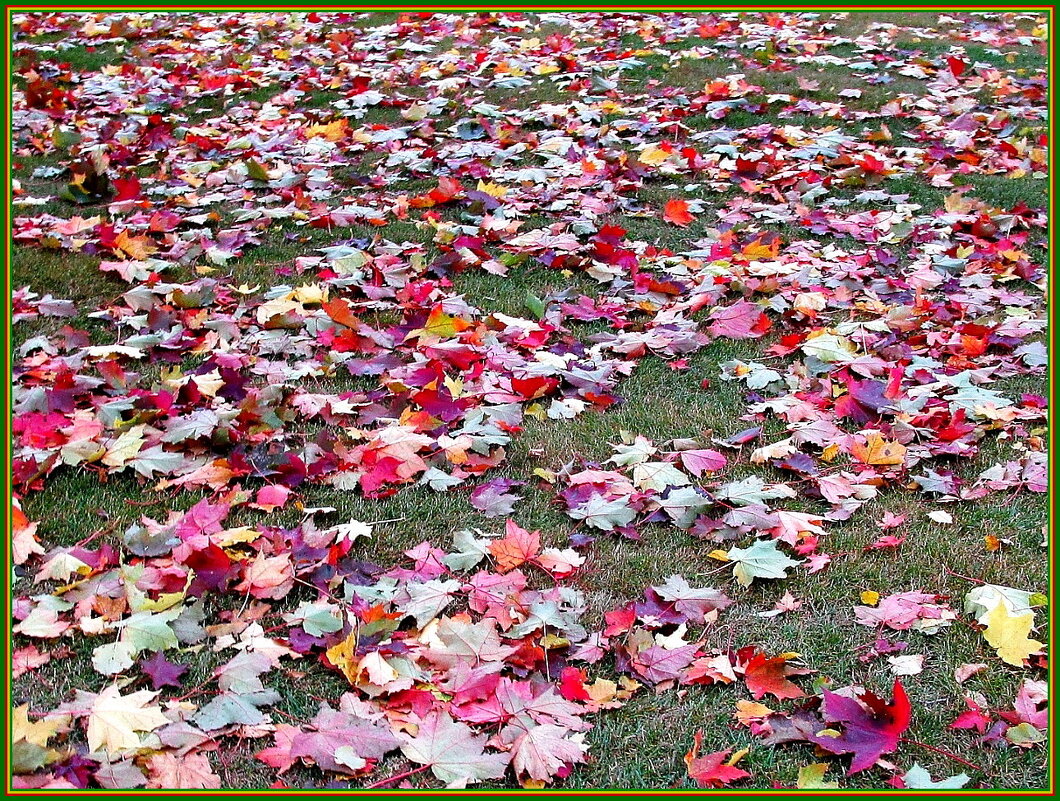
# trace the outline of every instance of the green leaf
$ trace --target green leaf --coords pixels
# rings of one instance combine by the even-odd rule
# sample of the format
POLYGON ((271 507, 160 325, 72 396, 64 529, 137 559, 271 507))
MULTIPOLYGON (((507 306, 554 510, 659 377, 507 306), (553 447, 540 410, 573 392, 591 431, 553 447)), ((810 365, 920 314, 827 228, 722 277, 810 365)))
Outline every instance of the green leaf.
POLYGON ((525 300, 525 305, 536 318, 540 320, 545 316, 545 305, 543 301, 532 293, 528 291, 525 300))
POLYGON ((13 744, 10 751, 12 771, 17 774, 23 773, 28 774, 44 766, 47 761, 49 750, 38 745, 23 740, 13 744))
POLYGON ((935 782, 926 770, 918 763, 914 763, 913 767, 902 777, 907 789, 961 789, 970 781, 970 777, 963 773, 935 782))
POLYGON ((134 663, 136 654, 130 643, 120 640, 102 645, 94 649, 92 657, 93 668, 100 674, 109 676, 117 674, 129 669, 134 663))
POLYGON ((153 652, 178 647, 177 637, 168 624, 181 614, 181 609, 177 607, 160 613, 140 612, 133 615, 125 621, 122 627, 121 639, 129 643, 138 651, 149 651, 153 652))
POLYGON ((758 540, 746 549, 734 548, 728 552, 729 561, 734 562, 734 574, 739 583, 746 588, 755 578, 778 579, 786 578, 786 569, 802 563, 801 560, 793 560, 778 550, 777 540, 758 540))
POLYGON ((81 142, 82 138, 77 131, 65 129, 57 126, 53 131, 52 140, 56 148, 63 150, 68 150, 75 145, 81 142))
POLYGON ((825 781, 823 778, 829 767, 828 763, 814 763, 800 768, 797 780, 797 789, 837 789, 840 785, 835 781, 825 781))
POLYGON ((339 607, 325 602, 310 603, 303 601, 298 608, 286 619, 291 623, 300 623, 305 632, 311 636, 318 637, 341 630, 343 626, 339 607))
POLYGON ((624 526, 630 524, 634 519, 636 515, 635 511, 628 506, 623 498, 608 499, 601 495, 595 493, 586 501, 569 512, 570 516, 577 520, 583 520, 589 526, 606 531, 612 531, 616 526, 624 526))
POLYGON ((267 171, 260 163, 253 159, 247 159, 246 162, 248 177, 253 180, 265 182, 269 182, 269 177, 267 171))
POLYGON ((266 717, 257 707, 274 704, 281 700, 281 696, 274 690, 268 689, 263 691, 238 695, 231 693, 223 693, 215 697, 192 718, 197 725, 205 731, 212 731, 236 724, 243 725, 257 725, 266 721, 266 717))

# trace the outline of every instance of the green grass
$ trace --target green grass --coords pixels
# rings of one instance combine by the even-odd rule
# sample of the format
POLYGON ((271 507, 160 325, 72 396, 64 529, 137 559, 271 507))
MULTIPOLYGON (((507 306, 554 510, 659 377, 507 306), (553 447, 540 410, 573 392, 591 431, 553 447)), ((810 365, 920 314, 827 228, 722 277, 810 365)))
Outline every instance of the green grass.
MULTIPOLYGON (((588 625, 597 625, 605 612, 677 572, 699 585, 725 586, 737 602, 708 635, 716 647, 756 643, 772 654, 797 650, 818 679, 885 690, 892 682, 884 660, 861 664, 854 649, 873 640, 874 631, 854 624, 852 610, 864 589, 887 593, 916 589, 948 595, 956 607, 971 583, 950 573, 1045 592, 1049 580, 1039 544, 1048 513, 1044 495, 993 496, 982 502, 947 507, 957 520, 951 527, 933 523, 925 513, 941 506, 901 488, 886 492, 844 522, 829 524, 820 550, 838 555, 825 572, 737 588, 710 552, 717 546, 670 527, 649 526, 638 544, 602 535, 590 549, 586 572, 578 580, 590 601, 588 625), (858 553, 881 533, 875 523, 885 511, 908 514, 907 543, 897 552, 858 553), (801 611, 771 619, 758 617, 787 590, 806 603, 801 611), (1010 548, 993 555, 984 549, 984 533, 1012 540, 1010 548)), ((656 439, 724 437, 749 426, 743 388, 717 379, 722 361, 759 359, 767 343, 718 341, 691 356, 688 371, 676 371, 658 357, 645 357, 617 390, 623 401, 606 412, 587 411, 572 421, 527 420, 497 474, 528 482, 514 515, 523 527, 541 530, 546 543, 561 545, 575 525, 553 501, 554 492, 535 478, 534 469, 554 470, 577 458, 603 462, 626 431, 656 439)), ((800 767, 816 760, 811 746, 764 747, 733 721, 735 699, 750 697, 743 687, 690 687, 687 692, 641 693, 620 710, 598 715, 588 736, 592 758, 562 785, 570 788, 689 786, 682 758, 697 730, 704 730, 703 751, 751 747, 742 765, 754 775, 750 785, 793 784, 800 767)), ((1041 755, 972 747, 969 735, 946 728, 962 708, 952 669, 966 662, 987 662, 992 667, 969 681, 967 690, 981 691, 995 708, 1009 708, 1025 672, 1002 667, 978 633, 956 624, 935 637, 907 634, 911 652, 927 654, 926 670, 908 682, 916 712, 910 737, 967 757, 983 766, 975 781, 1012 788, 1042 786, 1045 775, 1041 755)), ((69 546, 104 528, 108 542, 139 518, 186 508, 203 496, 197 493, 161 494, 124 475, 101 482, 94 473, 63 467, 22 504, 47 547, 69 546)), ((360 557, 392 565, 405 550, 426 539, 444 547, 459 527, 499 528, 467 504, 473 482, 444 494, 414 486, 380 501, 322 486, 302 487, 298 499, 307 506, 335 506, 335 519, 394 520, 378 526, 373 541, 357 543, 360 557)), ((620 92, 640 102, 650 80, 694 94, 708 81, 739 71, 764 91, 747 99, 760 103, 768 93, 799 93, 796 76, 820 81, 819 100, 847 86, 864 90, 861 99, 844 101, 849 108, 872 112, 897 93, 923 95, 925 82, 897 75, 895 83, 872 87, 844 66, 811 67, 780 73, 734 65, 733 57, 675 60, 656 52, 619 77, 620 92)), ((275 269, 340 238, 381 236, 425 245, 433 255, 432 232, 412 220, 379 228, 356 227, 330 231, 277 222, 262 233, 262 244, 218 271, 250 285, 278 283, 275 269)), ((98 270, 98 257, 17 247, 11 264, 13 284, 71 299, 88 312, 111 301, 128 287, 98 270)), ((597 297, 610 291, 585 276, 515 266, 506 278, 469 270, 452 275, 453 289, 483 311, 528 317, 527 293, 543 299, 567 289, 597 297)), ((39 711, 55 708, 77 689, 100 691, 108 682, 90 668, 91 650, 105 639, 70 639, 71 654, 15 681, 15 697, 39 711)), ((347 687, 341 676, 304 659, 291 671, 273 671, 268 682, 281 693, 276 722, 313 717, 322 697, 334 701, 347 687)), ((1047 205, 1045 181, 1001 176, 958 176, 953 182, 973 186, 972 195, 1000 208, 1047 205)), ((252 757, 266 741, 226 742, 210 759, 228 787, 263 788, 275 775, 252 757)), ((547 76, 532 76, 531 89, 475 88, 468 94, 512 113, 574 98, 547 76)), ((709 214, 685 231, 649 218, 615 217, 632 239, 677 250, 715 221, 709 214)), ((872 14, 833 15, 837 34, 855 39, 874 22, 937 28, 936 14, 872 14)), ((831 125, 834 121, 810 116, 783 119, 774 106, 765 115, 737 109, 720 121, 685 119, 695 129, 773 124, 831 125)), ((284 89, 269 85, 181 110, 192 121, 208 119, 235 105, 266 102, 284 89)), ((879 185, 893 194, 908 194, 926 213, 942 207, 948 192, 930 187, 918 176, 900 176, 879 185)), ((77 46, 58 54, 78 72, 94 72, 129 56, 114 49, 77 46)), ((937 778, 964 769, 936 752, 906 743, 895 760, 907 768, 915 759, 937 778)), ((1011 71, 1042 68, 1039 54, 1016 48, 1013 61, 968 44, 967 56, 1011 71)), ((185 685, 193 688, 227 657, 204 650, 179 654, 193 666, 185 685)), ((229 522, 294 526, 301 514, 291 507, 268 515, 241 510, 229 522)), ((999 459, 1014 458, 1012 450, 991 442, 960 474, 971 477, 999 459)), ((936 56, 948 52, 956 40, 899 38, 894 46, 936 56)), ((847 780, 837 760, 827 775, 845 787, 879 786, 878 770, 847 780)), ((356 124, 406 125, 395 107, 376 107, 356 124)), ((673 191, 647 184, 637 195, 656 214, 673 191)), ((69 321, 19 323, 14 344, 69 321)), ((55 155, 23 158, 15 177, 26 179, 35 167, 61 163, 55 155)), ((340 93, 322 93, 299 101, 298 110, 324 111, 340 93)), ((319 770, 298 768, 287 776, 292 785, 327 780, 319 770)), ((740 463, 731 468, 732 479, 754 472, 770 480, 782 480, 777 472, 740 463)), ((1043 391, 1040 378, 1005 385, 1005 392, 1043 391)), ((70 322, 102 338, 108 329, 82 315, 70 322)), ((402 771, 404 760, 392 757, 373 774, 377 779, 402 771)), ((588 340, 605 326, 571 322, 572 334, 588 340)), ((834 122, 853 132, 878 128, 878 121, 834 122)), ((413 176, 396 186, 413 193, 433 184, 413 176)), ((45 208, 65 215, 98 213, 58 203, 45 208)), ((666 45, 672 52, 716 42, 692 39, 666 45)), ((363 15, 364 27, 389 23, 393 15, 363 15)), ((31 194, 55 193, 62 180, 28 188, 31 194)), ((686 197, 701 197, 710 209, 725 201, 702 190, 686 197)), ((853 58, 857 45, 830 47, 829 54, 853 58)), ((377 154, 370 153, 349 170, 364 173, 377 154)), ((321 381, 321 391, 350 387, 336 379, 321 381)), ((895 137, 911 123, 887 119, 895 137)), ((611 676, 607 663, 592 668, 591 675, 611 676)), ((634 35, 623 46, 644 48, 644 40, 634 35)), ((190 278, 188 268, 173 268, 172 278, 190 278)), ((835 189, 830 196, 848 197, 860 190, 835 189)), ((807 240, 809 233, 789 227, 785 233, 807 240)), ((450 123, 463 115, 459 106, 449 109, 450 123)), ((529 221, 524 230, 552 221, 546 218, 529 221)), ((34 206, 15 215, 40 213, 34 206)), ((15 591, 31 591, 25 580, 15 591)))

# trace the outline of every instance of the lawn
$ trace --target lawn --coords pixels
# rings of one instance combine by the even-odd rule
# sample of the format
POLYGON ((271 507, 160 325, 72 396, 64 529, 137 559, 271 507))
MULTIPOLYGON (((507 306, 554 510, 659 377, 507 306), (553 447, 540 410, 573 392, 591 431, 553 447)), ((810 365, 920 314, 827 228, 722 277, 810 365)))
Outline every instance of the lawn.
POLYGON ((11 780, 16 788, 438 788, 1047 788, 1046 647, 1048 641, 1046 290, 1048 247, 1047 19, 1036 13, 367 14, 363 13, 95 14, 15 13, 11 254, 14 496, 11 780))

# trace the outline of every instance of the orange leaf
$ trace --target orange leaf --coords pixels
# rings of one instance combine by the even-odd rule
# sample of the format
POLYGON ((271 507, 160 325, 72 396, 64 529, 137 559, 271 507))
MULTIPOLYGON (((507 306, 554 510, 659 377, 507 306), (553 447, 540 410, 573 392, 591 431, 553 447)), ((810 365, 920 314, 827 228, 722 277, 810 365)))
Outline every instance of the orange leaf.
POLYGON ((324 301, 321 307, 333 321, 350 328, 356 328, 358 325, 357 317, 352 313, 352 308, 348 302, 341 298, 335 298, 334 300, 324 301))
POLYGON ((538 532, 528 532, 517 525, 511 519, 506 522, 506 534, 504 538, 491 542, 489 546, 490 552, 496 561, 498 572, 505 573, 534 558, 540 551, 540 537, 538 532))
POLYGON ((146 236, 130 236, 127 230, 122 230, 116 237, 114 241, 118 249, 129 257, 135 260, 142 260, 151 254, 155 253, 158 249, 152 240, 146 236))
POLYGON ((853 444, 850 452, 854 458, 866 464, 875 465, 902 465, 905 461, 906 447, 898 442, 885 440, 880 434, 874 432, 867 435, 865 444, 857 443, 853 444))
POLYGON ((787 676, 804 674, 808 671, 789 665, 787 661, 788 655, 783 654, 773 658, 768 658, 762 653, 756 653, 744 667, 744 680, 756 701, 768 694, 780 700, 801 697, 805 694, 799 687, 789 680, 787 676))
POLYGON ((745 245, 742 250, 742 254, 747 257, 753 259, 765 259, 774 258, 778 255, 780 242, 776 239, 768 244, 764 242, 759 238, 745 245))
POLYGON ((672 224, 683 227, 689 225, 695 218, 689 213, 688 204, 685 200, 679 199, 671 199, 665 204, 663 216, 664 220, 672 224))

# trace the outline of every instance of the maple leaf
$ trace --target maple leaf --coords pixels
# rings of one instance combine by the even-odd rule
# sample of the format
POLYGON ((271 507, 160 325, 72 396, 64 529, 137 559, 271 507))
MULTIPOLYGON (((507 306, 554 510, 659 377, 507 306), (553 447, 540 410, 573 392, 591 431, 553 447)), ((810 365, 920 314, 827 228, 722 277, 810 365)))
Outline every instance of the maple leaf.
POLYGON ((902 676, 917 675, 922 672, 925 658, 923 654, 904 654, 897 656, 889 656, 887 660, 890 666, 890 670, 893 675, 902 676))
POLYGON ((12 678, 18 678, 49 662, 52 658, 50 653, 39 651, 36 646, 30 645, 16 650, 12 654, 12 678))
POLYGON ((878 432, 871 432, 865 436, 865 442, 855 441, 850 450, 851 455, 856 459, 866 464, 885 466, 904 464, 907 450, 905 446, 897 442, 885 440, 878 432))
POLYGON ((12 501, 12 554, 15 565, 22 565, 33 555, 46 553, 36 536, 37 522, 31 523, 23 512, 17 500, 12 501))
POLYGON ((782 654, 776 657, 768 658, 759 651, 744 665, 744 680, 753 697, 757 700, 768 694, 780 700, 802 697, 804 693, 800 688, 788 679, 789 676, 806 674, 810 671, 790 665, 788 661, 798 655, 791 653, 782 654))
POLYGON ((848 776, 872 767, 882 754, 896 751, 901 736, 911 724, 911 707, 903 686, 896 679, 893 689, 893 699, 890 703, 868 691, 858 695, 856 700, 825 690, 822 716, 826 722, 843 724, 842 732, 824 731, 807 738, 825 750, 835 754, 854 753, 848 776))
POLYGON ((723 469, 727 463, 725 455, 717 451, 708 449, 694 449, 680 452, 680 458, 682 463, 687 470, 697 477, 701 476, 705 472, 714 472, 723 469))
POLYGON ((343 622, 341 616, 341 610, 336 606, 323 601, 312 603, 303 600, 295 611, 286 616, 287 622, 300 625, 307 634, 316 637, 321 637, 327 634, 337 632, 343 628, 343 622))
POLYGON ((433 579, 425 582, 407 585, 406 590, 410 598, 403 611, 405 615, 414 617, 417 626, 421 627, 435 617, 451 603, 453 596, 460 588, 460 582, 455 580, 441 581, 433 579))
POLYGON ((586 558, 570 547, 562 550, 554 548, 546 548, 534 559, 534 563, 557 578, 563 578, 571 575, 586 562, 586 558))
POLYGON ((914 763, 913 767, 902 776, 902 781, 906 789, 961 789, 970 781, 970 777, 963 773, 937 781, 933 780, 927 770, 918 763, 914 763))
POLYGON ((241 695, 261 692, 264 688, 259 676, 272 668, 272 661, 268 654, 254 651, 242 651, 226 664, 214 670, 214 674, 218 680, 218 685, 222 691, 226 691, 241 695))
POLYGON ((139 475, 149 479, 156 474, 168 474, 177 471, 187 463, 187 458, 183 454, 168 452, 162 449, 161 446, 156 445, 149 448, 139 451, 135 457, 128 462, 128 466, 132 467, 139 475))
POLYGON ((146 785, 147 779, 141 771, 132 760, 119 760, 114 762, 103 761, 94 775, 95 780, 105 789, 130 789, 146 785))
POLYGON ((277 508, 282 508, 286 503, 290 495, 291 491, 288 487, 281 485, 267 485, 259 490, 256 496, 253 506, 261 509, 266 512, 270 512, 277 508))
POLYGON ((29 721, 29 707, 27 703, 12 709, 11 726, 11 739, 13 743, 28 743, 42 750, 46 748, 51 738, 57 735, 60 729, 66 728, 70 721, 70 715, 51 715, 35 722, 29 721))
POLYGON ((507 520, 506 525, 506 533, 503 538, 490 542, 488 548, 496 563, 499 573, 505 573, 528 561, 533 560, 539 553, 541 548, 539 532, 529 532, 521 528, 513 520, 507 520))
POLYGON ((852 360, 857 351, 856 345, 847 338, 821 331, 810 337, 800 347, 804 353, 826 363, 846 362, 852 360))
POLYGON ((964 612, 973 615, 978 623, 987 625, 989 615, 997 605, 1005 605, 1012 615, 1022 614, 1033 609, 1032 593, 1010 587, 988 584, 983 584, 972 589, 964 597, 964 612))
POLYGON ((400 742, 385 724, 380 725, 331 708, 323 703, 318 713, 312 720, 313 731, 295 734, 290 743, 290 757, 312 761, 322 769, 347 774, 355 774, 365 769, 368 759, 378 759, 388 752, 399 747, 400 742))
POLYGON ((273 732, 274 746, 262 750, 256 753, 255 757, 269 766, 277 769, 280 774, 290 769, 299 759, 291 755, 291 748, 295 738, 303 733, 301 728, 289 724, 278 723, 273 732))
POLYGON ((761 308, 755 304, 741 300, 729 306, 716 308, 711 314, 710 318, 712 322, 710 327, 711 333, 718 337, 724 337, 734 339, 744 339, 760 337, 765 334, 769 326, 768 318, 764 315, 761 308))
POLYGON ((888 595, 875 607, 855 606, 855 620, 860 624, 868 626, 886 626, 895 630, 913 629, 928 634, 934 634, 951 624, 957 617, 956 612, 947 605, 938 603, 936 596, 916 591, 888 595))
POLYGON ((612 445, 616 453, 606 461, 621 466, 626 466, 647 461, 657 450, 653 442, 642 435, 637 435, 632 443, 626 444, 612 445))
POLYGON ((249 592, 253 597, 261 599, 282 599, 294 586, 293 569, 289 555, 285 553, 270 558, 260 553, 245 569, 243 581, 236 588, 241 592, 249 592))
POLYGON ((1006 663, 1020 668, 1029 656, 1042 650, 1043 643, 1028 637, 1034 626, 1034 616, 1033 612, 1013 616, 1006 604, 999 602, 987 616, 987 626, 983 631, 984 638, 996 650, 999 657, 1006 663))
POLYGON ((164 686, 182 687, 180 678, 188 670, 188 666, 171 662, 167 660, 161 651, 156 651, 149 659, 140 661, 139 666, 150 679, 153 690, 159 690, 164 686))
MULTIPOLYGON (((216 20, 66 13, 17 15, 19 89, 12 124, 14 243, 49 256, 23 272, 37 290, 77 284, 76 303, 24 289, 12 291, 13 324, 31 323, 13 353, 13 483, 41 509, 62 495, 62 476, 72 469, 91 484, 117 474, 147 484, 160 520, 141 519, 116 537, 15 515, 10 539, 19 586, 54 581, 42 594, 12 596, 13 632, 51 647, 16 651, 11 669, 24 686, 63 670, 72 650, 134 687, 179 684, 172 648, 238 653, 211 676, 221 693, 164 706, 174 720, 108 761, 101 750, 80 754, 61 716, 87 717, 96 696, 81 690, 13 743, 14 789, 25 791, 141 787, 216 786, 207 758, 220 733, 276 736, 268 757, 283 771, 301 758, 328 772, 360 777, 375 766, 354 744, 330 739, 346 722, 272 726, 263 679, 283 655, 296 678, 320 658, 347 676, 355 689, 336 702, 347 716, 407 732, 434 711, 475 726, 528 788, 567 775, 579 755, 585 713, 622 704, 640 685, 585 677, 583 662, 657 681, 791 688, 789 668, 745 648, 687 658, 686 626, 713 625, 725 596, 674 578, 607 614, 602 632, 583 629, 589 599, 563 579, 621 557, 621 542, 586 550, 596 532, 672 525, 729 548, 738 581, 784 577, 804 557, 807 577, 859 553, 818 553, 824 520, 864 530, 864 505, 899 480, 947 502, 1047 491, 1047 454, 1039 441, 1050 401, 997 382, 1045 374, 1047 210, 1040 203, 976 197, 959 185, 987 175, 1037 182, 1049 175, 1047 135, 1020 122, 1046 119, 1049 76, 1041 64, 1013 64, 1014 50, 1049 37, 1044 15, 990 15, 933 26, 957 43, 948 54, 892 47, 878 65, 861 50, 922 34, 910 19, 864 33, 852 54, 824 15, 575 15, 556 33, 535 17, 407 15, 352 29, 317 11, 300 18, 308 35, 277 39, 275 14, 216 20), (799 481, 690 481, 725 469, 726 457, 689 438, 656 447, 672 419, 621 434, 608 470, 535 469, 581 524, 565 549, 541 548, 541 537, 465 534, 448 554, 424 544, 399 566, 359 560, 367 523, 318 528, 302 500, 360 491, 368 499, 472 484, 471 508, 502 519, 518 500, 511 479, 498 479, 526 422, 601 415, 650 372, 651 353, 702 381, 736 381, 749 430, 710 440, 744 460, 797 474, 799 481), (623 77, 648 52, 705 41, 722 70, 700 87, 644 87, 623 77), (703 360, 713 338, 757 339, 780 328, 761 362, 703 360), (951 472, 999 429, 1020 453, 968 479, 951 472), (101 71, 63 62, 65 44, 137 43, 101 71), (252 288, 239 267, 280 242, 298 251, 252 288), (197 96, 237 98, 180 127, 162 107, 185 110, 197 96), (652 237, 626 220, 647 214, 705 236, 652 237), (771 509, 771 502, 803 494, 831 505, 817 516, 771 509), (925 82, 927 97, 865 90, 893 75, 925 82), (791 93, 759 88, 746 66, 792 77, 791 93), (823 64, 852 78, 831 90, 799 73, 823 64), (517 103, 557 80, 570 103, 517 103), (939 203, 908 203, 904 183, 946 190, 939 203), (177 43, 177 69, 157 70, 159 33, 177 43), (559 277, 528 294, 523 273, 543 269, 559 277), (85 216, 36 192, 107 208, 85 216), (230 508, 243 523, 255 508, 269 516, 261 525, 222 525, 230 508), (641 190, 661 178, 666 191, 646 213, 641 190), (686 130, 690 115, 725 125, 700 135, 686 130), (755 445, 766 417, 788 430, 755 445), (395 107, 402 124, 373 122, 372 110, 395 107), (757 564, 752 537, 778 542, 757 564), (191 513, 189 493, 223 496, 191 513), (45 553, 44 536, 79 543, 45 553), (123 127, 113 121, 126 109, 145 111, 123 127), (975 64, 979 48, 1008 58, 975 64), (82 260, 104 281, 79 280, 82 260), (338 88, 339 107, 313 108, 338 88), (305 757, 290 757, 295 737, 307 743, 305 757), (755 125, 727 124, 750 109, 755 125), (528 562, 556 579, 522 574, 528 562), (881 121, 908 122, 906 137, 881 121), (493 293, 480 277, 502 277, 493 293)), ((863 595, 854 617, 878 638, 860 657, 896 674, 920 670, 923 657, 878 637, 880 627, 935 634, 957 619, 945 599, 902 588, 882 599, 863 595)), ((1031 595, 984 585, 966 596, 965 609, 1008 666, 1039 665, 1031 595)), ((1032 748, 1046 737, 1045 685, 1028 682, 1008 710, 973 707, 961 718, 993 745, 1032 748)), ((930 552, 962 523, 956 513, 925 507, 919 516, 938 525, 901 538, 889 514, 868 549, 912 560, 930 552)), ((784 717, 759 705, 738 707, 740 723, 776 742, 822 735, 816 700, 784 717)), ((110 522, 125 518, 126 479, 99 494, 110 522)), ((891 771, 893 787, 938 784, 915 768, 891 771)), ((799 593, 843 616, 842 592, 799 593)), ((797 608, 788 592, 770 611, 740 610, 751 621, 797 608)), ((989 550, 1019 547, 987 531, 989 550)), ((827 785, 814 765, 798 784, 827 785)))
POLYGON ((612 531, 616 526, 624 526, 630 524, 636 516, 635 511, 627 505, 626 501, 622 498, 608 499, 604 496, 599 494, 593 494, 588 500, 568 512, 575 519, 584 520, 587 525, 606 531, 612 531))
POLYGON ((684 758, 688 774, 700 787, 716 789, 727 786, 738 780, 750 777, 751 773, 735 767, 735 763, 746 751, 738 752, 735 758, 730 759, 731 749, 698 756, 704 734, 698 730, 694 736, 693 746, 684 758))
POLYGON ((479 486, 471 493, 470 500, 471 505, 480 510, 487 517, 499 517, 511 514, 515 503, 521 500, 520 496, 507 491, 514 487, 521 486, 524 482, 498 478, 479 486))
POLYGON ((87 732, 88 744, 91 751, 105 750, 109 754, 139 747, 141 738, 136 732, 149 732, 171 722, 162 713, 161 707, 149 704, 158 696, 156 692, 144 690, 121 696, 117 685, 110 685, 96 697, 90 709, 87 732))
POLYGON ((730 501, 732 504, 741 506, 761 504, 768 500, 784 498, 792 498, 796 496, 795 490, 785 484, 767 484, 759 477, 754 474, 744 479, 724 485, 716 493, 719 498, 730 501))
POLYGON ((493 753, 483 753, 487 738, 474 733, 468 725, 453 720, 447 712, 433 711, 420 721, 415 737, 404 733, 399 734, 401 752, 411 761, 424 765, 429 765, 432 773, 450 788, 462 788, 486 779, 502 778, 511 758, 509 754, 493 753))
POLYGON ((672 224, 681 227, 687 227, 695 218, 689 211, 689 206, 688 202, 682 199, 674 198, 667 201, 664 206, 663 219, 672 224))
POLYGON ((102 463, 113 468, 122 469, 141 449, 145 441, 144 435, 146 425, 138 425, 128 429, 121 434, 109 445, 102 459, 102 463))
POLYGON ((340 118, 327 123, 308 126, 304 131, 306 138, 318 137, 322 137, 331 142, 336 142, 344 138, 349 133, 349 121, 344 118, 340 118))
POLYGON ((633 472, 633 483, 640 490, 653 490, 661 493, 668 487, 678 487, 690 484, 690 479, 673 464, 666 462, 645 462, 635 464, 633 472))
POLYGON ((955 680, 958 684, 962 684, 972 676, 988 668, 987 663, 965 663, 955 668, 954 673, 955 680))
POLYGON ((258 707, 276 703, 281 700, 281 696, 273 690, 262 691, 237 695, 227 691, 215 697, 195 714, 193 719, 197 725, 205 731, 212 731, 232 725, 258 725, 268 720, 258 707))
POLYGON ((185 754, 180 756, 170 753, 161 753, 151 757, 147 763, 149 774, 148 788, 169 789, 220 789, 222 780, 213 770, 207 757, 204 753, 185 754))
POLYGON ((684 615, 691 623, 707 623, 713 612, 727 608, 733 602, 725 594, 712 588, 692 588, 682 576, 675 575, 669 577, 663 585, 653 586, 652 589, 665 600, 672 601, 676 610, 684 615))
POLYGON ((680 675, 680 671, 689 666, 696 656, 699 650, 699 645, 692 644, 671 648, 660 645, 652 645, 637 654, 631 662, 638 676, 651 684, 657 684, 666 681, 675 679, 680 675))
POLYGON ((414 330, 407 335, 407 339, 418 337, 422 339, 445 339, 453 337, 471 327, 471 323, 458 317, 446 314, 440 304, 434 307, 427 318, 423 328, 414 330))
POLYGON ((541 782, 550 782, 556 777, 557 773, 567 765, 584 762, 587 748, 581 740, 582 735, 568 736, 570 732, 565 727, 549 724, 535 726, 518 736, 512 746, 512 767, 518 775, 524 775, 541 782))
POLYGON ((426 641, 432 646, 426 655, 429 660, 444 670, 448 670, 463 662, 495 662, 505 659, 515 652, 516 647, 503 645, 497 631, 497 619, 488 617, 477 623, 473 623, 465 614, 450 618, 441 618, 432 632, 434 637, 426 641))
POLYGON ((832 781, 825 781, 824 776, 830 766, 826 763, 814 763, 800 768, 798 775, 796 787, 799 789, 838 789, 838 782, 832 781))
POLYGON ((965 696, 965 704, 970 708, 963 712, 950 724, 950 728, 957 729, 975 729, 981 734, 985 733, 991 722, 991 718, 983 712, 982 707, 973 698, 965 696))
POLYGON ((157 252, 158 248, 150 238, 146 236, 133 236, 129 234, 128 230, 122 230, 115 239, 116 248, 133 260, 143 260, 153 253, 157 252))
POLYGON ((747 549, 733 548, 727 554, 728 560, 734 563, 734 574, 740 584, 745 587, 749 586, 755 578, 780 579, 785 578, 787 569, 802 564, 801 560, 793 560, 779 552, 777 540, 757 540, 747 549))

